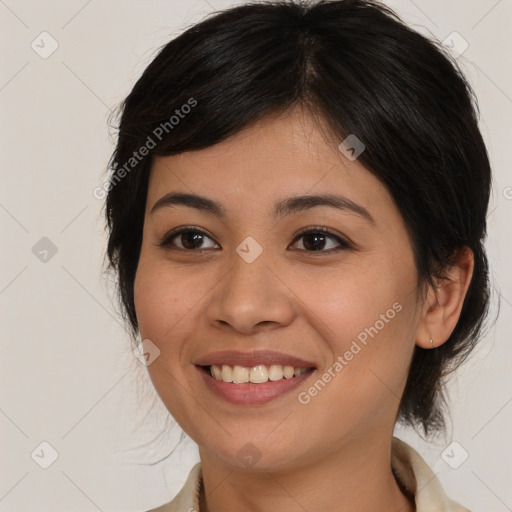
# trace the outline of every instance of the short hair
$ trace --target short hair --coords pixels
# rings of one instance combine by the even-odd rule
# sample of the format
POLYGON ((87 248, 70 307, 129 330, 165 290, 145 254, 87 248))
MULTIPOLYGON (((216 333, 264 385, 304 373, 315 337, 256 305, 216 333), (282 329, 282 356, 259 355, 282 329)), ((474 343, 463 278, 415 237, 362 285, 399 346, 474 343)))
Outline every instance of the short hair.
POLYGON ((161 48, 120 106, 118 141, 108 166, 112 172, 106 202, 106 223, 109 234, 107 253, 110 270, 115 272, 121 306, 132 334, 139 330, 134 302, 134 281, 141 246, 144 217, 152 155, 170 155, 209 147, 222 141, 265 116, 298 106, 312 116, 323 121, 340 142, 353 133, 366 145, 358 160, 386 187, 405 222, 413 250, 419 285, 434 285, 454 263, 461 249, 468 246, 474 254, 474 271, 457 324, 446 343, 428 350, 415 346, 406 386, 399 407, 397 420, 413 426, 421 425, 426 435, 444 429, 445 377, 463 362, 479 340, 490 303, 488 264, 484 246, 491 177, 488 155, 478 125, 478 106, 473 92, 455 60, 438 44, 406 26, 389 7, 372 0, 296 1, 290 0, 243 4, 209 15, 161 48))

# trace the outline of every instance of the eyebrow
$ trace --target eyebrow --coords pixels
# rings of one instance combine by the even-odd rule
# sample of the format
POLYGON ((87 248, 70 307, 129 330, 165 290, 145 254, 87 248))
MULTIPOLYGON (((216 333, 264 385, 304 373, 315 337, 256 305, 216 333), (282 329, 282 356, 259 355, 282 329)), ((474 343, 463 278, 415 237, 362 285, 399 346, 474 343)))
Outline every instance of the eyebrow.
MULTIPOLYGON (((305 211, 318 206, 328 206, 353 213, 363 218, 373 224, 376 224, 373 218, 366 208, 343 196, 328 194, 323 194, 319 195, 307 195, 290 197, 280 201, 274 206, 273 216, 276 218, 281 218, 301 211, 305 211)), ((226 218, 227 214, 226 209, 219 203, 206 197, 194 194, 175 192, 164 194, 153 206, 150 212, 152 214, 158 210, 165 207, 180 206, 185 206, 208 212, 222 218, 226 218)))

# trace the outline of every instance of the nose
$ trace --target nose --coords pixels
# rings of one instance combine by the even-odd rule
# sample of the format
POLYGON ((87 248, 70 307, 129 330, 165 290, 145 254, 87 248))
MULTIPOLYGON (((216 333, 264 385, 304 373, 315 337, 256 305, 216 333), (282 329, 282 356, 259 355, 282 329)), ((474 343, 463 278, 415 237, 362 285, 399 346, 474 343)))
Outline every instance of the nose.
POLYGON ((295 314, 295 309, 293 305, 293 293, 280 276, 264 252, 256 260, 249 263, 235 253, 231 269, 215 288, 207 308, 207 317, 210 324, 225 330, 234 330, 240 333, 249 334, 285 326, 292 322, 295 314))

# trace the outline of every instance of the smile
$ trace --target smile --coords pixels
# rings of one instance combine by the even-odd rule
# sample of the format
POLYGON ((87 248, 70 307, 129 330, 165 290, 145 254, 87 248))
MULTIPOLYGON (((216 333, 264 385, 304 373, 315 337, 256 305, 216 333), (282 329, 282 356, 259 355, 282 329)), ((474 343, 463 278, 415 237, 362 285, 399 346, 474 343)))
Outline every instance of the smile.
POLYGON ((222 365, 211 365, 209 369, 212 376, 217 380, 227 382, 232 382, 235 384, 248 383, 248 382, 257 384, 272 381, 276 381, 300 376, 307 372, 308 368, 294 368, 293 366, 273 365, 257 365, 252 367, 248 367, 237 365, 233 366, 224 364, 222 365))
POLYGON ((277 365, 258 365, 251 367, 223 365, 212 365, 210 366, 196 366, 209 391, 228 402, 240 405, 261 405, 288 393, 301 384, 315 372, 315 368, 307 368, 277 365))

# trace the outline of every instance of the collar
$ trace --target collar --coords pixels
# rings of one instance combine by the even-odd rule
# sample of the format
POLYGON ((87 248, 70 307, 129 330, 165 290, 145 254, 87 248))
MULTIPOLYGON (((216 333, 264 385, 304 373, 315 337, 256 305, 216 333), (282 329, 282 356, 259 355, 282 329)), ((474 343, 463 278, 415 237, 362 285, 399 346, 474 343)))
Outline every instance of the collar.
MULTIPOLYGON (((394 474, 405 491, 415 497, 416 512, 471 512, 449 498, 445 493, 439 480, 416 450, 400 439, 392 437, 391 464, 394 474)), ((201 463, 197 462, 193 467, 183 487, 172 501, 148 512, 181 512, 186 511, 199 512, 199 495, 202 484, 202 474, 201 463)))

